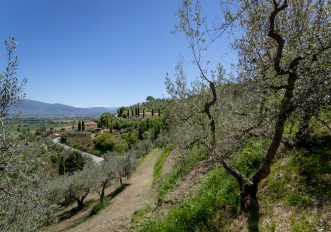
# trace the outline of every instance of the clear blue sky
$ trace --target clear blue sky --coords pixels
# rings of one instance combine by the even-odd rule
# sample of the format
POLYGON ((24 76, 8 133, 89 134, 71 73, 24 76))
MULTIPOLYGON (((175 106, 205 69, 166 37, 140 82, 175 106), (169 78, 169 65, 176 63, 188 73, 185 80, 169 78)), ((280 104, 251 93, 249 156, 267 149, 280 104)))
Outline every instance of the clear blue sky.
MULTIPOLYGON (((149 95, 156 97, 166 96, 164 81, 167 72, 173 74, 179 55, 184 55, 186 59, 190 60, 191 54, 184 39, 180 36, 171 35, 176 22, 175 14, 182 0, 1 0, 0 16, 0 40, 4 40, 9 36, 15 37, 18 42, 17 54, 20 60, 19 77, 27 77, 26 98, 52 103, 60 103, 78 106, 115 106, 128 105, 143 101, 149 95)), ((235 56, 229 52, 226 38, 223 44, 218 45, 211 53, 212 58, 223 61, 227 67, 233 61, 235 56)), ((204 0, 204 11, 216 13, 211 17, 218 18, 215 3, 219 0, 204 0)), ((195 69, 188 63, 187 68, 190 79, 196 78, 195 69)), ((0 59, 2 66, 6 55, 2 45, 0 51, 0 59)))

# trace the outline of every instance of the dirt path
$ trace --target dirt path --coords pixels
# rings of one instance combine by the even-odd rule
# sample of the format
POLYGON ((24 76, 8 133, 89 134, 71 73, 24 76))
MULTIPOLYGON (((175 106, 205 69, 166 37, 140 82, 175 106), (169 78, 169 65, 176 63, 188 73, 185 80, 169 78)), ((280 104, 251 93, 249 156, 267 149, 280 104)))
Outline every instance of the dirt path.
POLYGON ((127 231, 133 214, 136 210, 140 209, 149 204, 153 204, 155 197, 152 187, 154 166, 156 160, 160 153, 160 151, 154 151, 147 156, 142 164, 138 166, 130 181, 130 185, 121 193, 112 200, 108 208, 104 209, 101 213, 70 230, 71 231, 80 232, 78 231, 85 232, 85 231, 92 232, 100 232, 104 231, 115 232, 122 232, 127 231))

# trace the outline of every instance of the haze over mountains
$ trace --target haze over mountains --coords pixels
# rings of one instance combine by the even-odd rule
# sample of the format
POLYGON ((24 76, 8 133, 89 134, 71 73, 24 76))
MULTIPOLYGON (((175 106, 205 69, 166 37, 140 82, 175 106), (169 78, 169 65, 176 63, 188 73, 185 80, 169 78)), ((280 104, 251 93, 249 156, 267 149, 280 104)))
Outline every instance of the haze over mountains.
POLYGON ((25 99, 20 103, 12 107, 11 112, 10 110, 10 115, 15 115, 19 114, 22 117, 64 117, 87 116, 97 116, 105 112, 115 113, 118 107, 92 107, 84 108, 71 106, 57 103, 53 104, 36 101, 35 100, 25 99))

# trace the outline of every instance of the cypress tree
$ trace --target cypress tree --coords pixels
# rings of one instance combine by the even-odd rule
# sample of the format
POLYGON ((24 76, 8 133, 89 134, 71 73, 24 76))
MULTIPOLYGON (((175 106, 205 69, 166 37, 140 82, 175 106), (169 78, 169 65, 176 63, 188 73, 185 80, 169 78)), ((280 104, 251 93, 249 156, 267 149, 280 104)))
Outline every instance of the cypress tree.
POLYGON ((152 109, 152 118, 154 115, 154 109, 152 109))
POLYGON ((145 118, 145 109, 143 109, 143 118, 145 118))
POLYGON ((160 109, 158 109, 158 117, 160 117, 160 109))
POLYGON ((61 156, 59 162, 59 175, 61 175, 65 174, 65 163, 64 158, 65 157, 61 156))
POLYGON ((81 121, 79 121, 78 124, 78 131, 81 131, 82 127, 81 129, 81 121))
POLYGON ((82 131, 85 131, 85 124, 83 120, 82 123, 82 131))

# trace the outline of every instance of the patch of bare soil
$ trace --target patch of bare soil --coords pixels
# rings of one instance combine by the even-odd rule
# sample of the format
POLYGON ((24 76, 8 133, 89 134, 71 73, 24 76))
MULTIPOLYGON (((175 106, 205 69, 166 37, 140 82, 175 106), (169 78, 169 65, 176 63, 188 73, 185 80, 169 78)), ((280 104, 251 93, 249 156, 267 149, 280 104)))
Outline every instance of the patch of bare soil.
POLYGON ((68 231, 87 231, 91 232, 95 231, 97 232, 108 231, 115 232, 128 231, 128 229, 133 213, 147 205, 152 205, 155 200, 155 194, 152 188, 154 164, 161 151, 154 151, 147 156, 142 164, 138 166, 135 172, 130 179, 130 185, 122 192, 112 199, 110 205, 99 214, 85 221, 81 224, 68 231))

